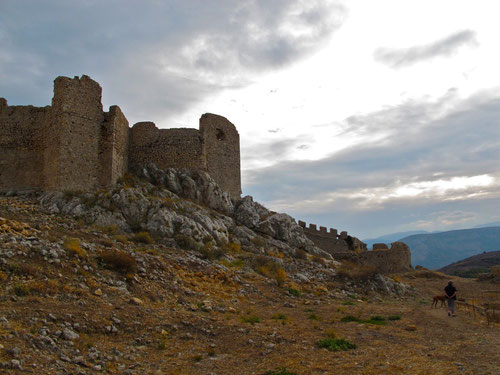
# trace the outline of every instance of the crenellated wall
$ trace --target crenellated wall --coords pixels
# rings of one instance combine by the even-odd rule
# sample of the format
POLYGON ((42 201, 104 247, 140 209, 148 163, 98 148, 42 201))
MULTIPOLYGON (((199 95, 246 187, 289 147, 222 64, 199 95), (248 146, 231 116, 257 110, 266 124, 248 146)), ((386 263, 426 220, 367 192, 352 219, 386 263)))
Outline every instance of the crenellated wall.
POLYGON ((180 129, 158 129, 153 122, 139 122, 130 129, 126 118, 118 106, 111 106, 108 112, 104 112, 101 102, 102 90, 99 84, 84 74, 82 77, 59 77, 55 79, 52 106, 41 108, 30 106, 9 106, 4 98, 0 98, 0 190, 22 190, 31 189, 91 191, 103 187, 113 186, 128 170, 130 165, 155 163, 160 168, 174 167, 207 171, 222 188, 237 198, 241 193, 239 136, 234 125, 222 116, 205 113, 200 120, 200 130, 188 128, 180 129))
POLYGON ((310 224, 307 227, 304 221, 299 220, 298 225, 302 227, 307 237, 314 242, 316 246, 332 254, 356 250, 365 251, 367 245, 355 237, 350 236, 346 231, 341 231, 339 234, 337 229, 331 228, 328 229, 321 225, 318 230, 316 224, 310 224))

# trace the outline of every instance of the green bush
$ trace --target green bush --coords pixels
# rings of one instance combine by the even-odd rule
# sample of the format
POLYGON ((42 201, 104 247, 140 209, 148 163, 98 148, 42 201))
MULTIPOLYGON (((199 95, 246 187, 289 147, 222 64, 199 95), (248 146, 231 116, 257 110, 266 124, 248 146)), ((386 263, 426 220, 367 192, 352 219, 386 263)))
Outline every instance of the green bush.
POLYGON ((319 348, 325 348, 329 350, 330 351, 346 351, 352 349, 356 349, 357 345, 350 342, 344 339, 326 338, 318 341, 317 344, 319 348))
POLYGON ((299 290, 293 288, 289 288, 288 291, 288 293, 297 297, 300 297, 301 294, 299 290))
POLYGON ((316 320, 317 321, 321 320, 321 317, 320 317, 314 313, 311 313, 308 317, 308 319, 312 320, 316 320))
POLYGON ((360 322, 360 319, 356 317, 351 315, 348 315, 343 317, 339 320, 342 322, 360 322))
POLYGON ((152 244, 154 243, 154 241, 151 236, 149 232, 145 231, 141 232, 139 232, 134 234, 130 239, 135 242, 137 243, 152 244))
POLYGON ((272 319, 279 320, 284 320, 288 319, 287 315, 281 313, 277 313, 272 316, 272 319))
POLYGON ((17 284, 13 287, 13 291, 15 295, 20 296, 25 296, 29 294, 30 293, 30 289, 27 285, 23 284, 17 284))
POLYGON ((342 305, 355 305, 355 303, 351 301, 344 301, 343 300, 342 305))
POLYGON ((296 373, 291 372, 286 369, 287 368, 281 367, 279 367, 274 370, 267 371, 267 372, 262 375, 296 375, 296 373))
POLYGON ((249 323, 253 325, 256 323, 260 323, 260 318, 254 315, 249 316, 243 317, 240 319, 245 323, 249 323))
POLYGON ((388 320, 393 321, 399 320, 402 318, 398 315, 390 315, 388 318, 388 320))

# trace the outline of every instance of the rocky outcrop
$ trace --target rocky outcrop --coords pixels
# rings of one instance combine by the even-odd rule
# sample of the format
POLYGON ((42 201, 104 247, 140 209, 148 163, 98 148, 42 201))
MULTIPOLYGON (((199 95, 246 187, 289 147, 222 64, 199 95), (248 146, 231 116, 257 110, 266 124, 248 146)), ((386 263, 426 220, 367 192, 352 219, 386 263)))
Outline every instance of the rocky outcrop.
POLYGON ((292 256, 297 248, 302 249, 313 255, 331 259, 331 255, 318 248, 305 236, 301 227, 288 215, 271 212, 248 196, 237 201, 221 189, 206 172, 171 168, 161 170, 152 165, 135 169, 138 178, 129 177, 117 185, 113 190, 81 195, 59 192, 44 193, 40 199, 41 206, 51 213, 71 215, 98 226, 116 226, 122 230, 130 232, 147 231, 161 243, 172 245, 189 242, 191 246, 202 248, 209 243, 218 247, 233 241, 247 250, 256 253, 267 251, 280 251, 292 256))

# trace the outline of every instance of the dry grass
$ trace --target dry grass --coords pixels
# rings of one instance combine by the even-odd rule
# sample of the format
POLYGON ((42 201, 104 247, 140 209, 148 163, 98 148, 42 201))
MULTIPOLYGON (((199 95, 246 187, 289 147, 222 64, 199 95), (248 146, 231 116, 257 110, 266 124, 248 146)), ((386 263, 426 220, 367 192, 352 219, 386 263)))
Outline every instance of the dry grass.
POLYGON ((99 256, 100 260, 108 267, 123 274, 129 274, 137 272, 137 264, 135 258, 127 252, 119 250, 112 250, 108 251, 100 251, 99 256))
POLYGON ((149 244, 153 244, 155 242, 154 241, 149 232, 143 231, 144 232, 140 232, 133 234, 130 238, 130 240, 137 243, 149 244))
POLYGON ((65 250, 71 254, 77 255, 78 257, 83 258, 87 256, 87 253, 81 246, 80 240, 76 238, 66 238, 63 245, 65 250))
POLYGON ((375 266, 359 264, 354 262, 344 261, 341 266, 337 268, 337 275, 343 277, 353 280, 365 280, 369 279, 374 276, 377 272, 375 266))

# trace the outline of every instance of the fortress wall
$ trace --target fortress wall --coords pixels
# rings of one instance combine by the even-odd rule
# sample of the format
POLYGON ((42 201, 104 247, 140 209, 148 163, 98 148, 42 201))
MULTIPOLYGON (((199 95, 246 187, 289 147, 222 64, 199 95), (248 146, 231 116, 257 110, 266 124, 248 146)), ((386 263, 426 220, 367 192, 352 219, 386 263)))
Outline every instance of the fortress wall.
POLYGON ((368 264, 375 266, 380 273, 389 273, 404 272, 411 269, 411 255, 409 249, 402 249, 392 248, 387 250, 374 250, 365 252, 358 254, 361 263, 368 264))
POLYGON ((202 145, 199 130, 190 128, 162 129, 158 129, 154 123, 150 122, 142 122, 134 125, 130 131, 129 164, 132 165, 139 164, 146 165, 150 163, 155 163, 160 169, 169 168, 186 168, 196 170, 206 170, 206 166, 202 157, 202 145))
POLYGON ((128 171, 128 153, 129 131, 129 125, 127 120, 118 106, 111 106, 109 112, 104 113, 104 121, 101 127, 100 162, 100 174, 99 181, 101 186, 107 188, 113 186, 119 178, 123 176, 128 171))
POLYGON ((43 154, 44 144, 43 136, 44 132, 44 125, 51 107, 40 108, 31 106, 8 106, 6 99, 0 98, 0 190, 17 189, 18 190, 42 188, 43 182, 43 159, 39 156, 43 154))
POLYGON ((202 154, 207 166, 207 171, 214 180, 220 185, 223 190, 228 192, 234 197, 241 197, 240 149, 239 135, 234 125, 224 117, 218 115, 206 113, 200 119, 200 130, 202 141, 202 154))
POLYGON ((399 242, 397 242, 392 244, 391 248, 386 250, 374 250, 363 252, 358 254, 351 252, 337 253, 333 255, 336 260, 347 260, 360 263, 366 265, 374 266, 378 272, 387 274, 388 273, 392 273, 405 272, 411 269, 411 254, 408 246, 399 242))
POLYGON ((337 229, 330 228, 328 232, 326 227, 320 226, 318 231, 316 224, 309 224, 309 227, 307 227, 305 222, 299 220, 298 223, 303 229, 306 236, 318 247, 330 253, 346 252, 350 251, 348 245, 343 239, 339 239, 338 233, 337 229))
POLYGON ((104 118, 101 101, 101 88, 98 83, 86 76, 72 78, 58 77, 54 82, 54 96, 52 102, 52 115, 47 127, 46 136, 48 140, 45 161, 46 189, 69 190, 92 191, 99 187, 100 170, 99 165, 99 149, 101 128, 104 118))

